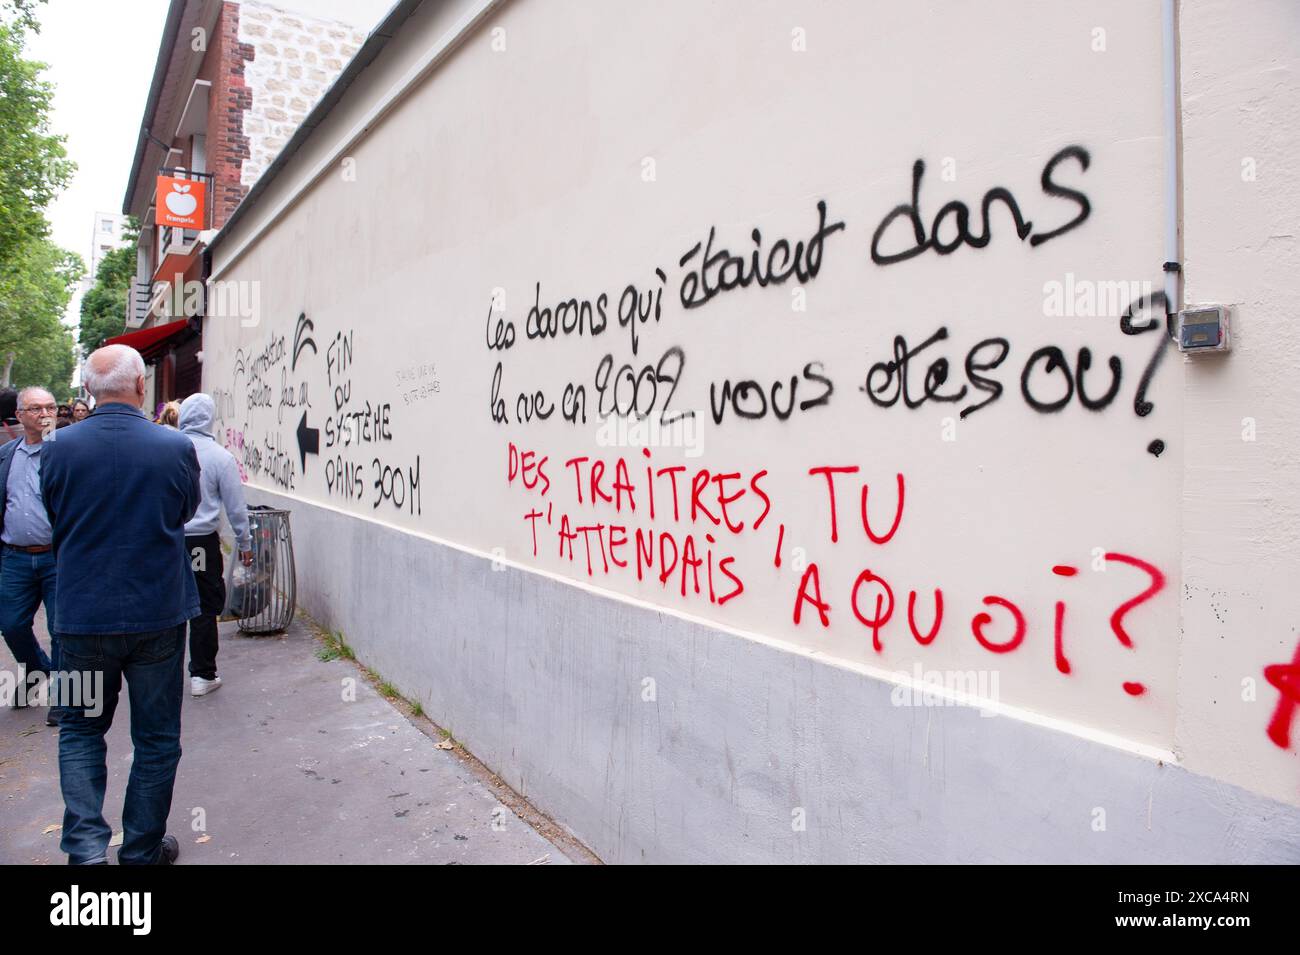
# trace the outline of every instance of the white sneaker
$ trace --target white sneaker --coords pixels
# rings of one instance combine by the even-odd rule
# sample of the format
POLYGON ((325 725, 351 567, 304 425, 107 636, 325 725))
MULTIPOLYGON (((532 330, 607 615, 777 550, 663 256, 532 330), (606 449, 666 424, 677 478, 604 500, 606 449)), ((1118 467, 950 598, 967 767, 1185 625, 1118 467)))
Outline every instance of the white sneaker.
POLYGON ((191 679, 191 691, 193 697, 200 697, 208 694, 216 690, 222 685, 222 681, 219 676, 209 680, 194 675, 191 679))

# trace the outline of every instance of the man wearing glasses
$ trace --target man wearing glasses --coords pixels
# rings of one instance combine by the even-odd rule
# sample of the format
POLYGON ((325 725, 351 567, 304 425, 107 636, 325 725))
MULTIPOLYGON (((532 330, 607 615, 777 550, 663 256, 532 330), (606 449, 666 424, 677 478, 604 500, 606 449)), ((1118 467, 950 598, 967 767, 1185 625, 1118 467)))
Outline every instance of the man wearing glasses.
MULTIPOLYGON (((41 453, 45 436, 54 432, 57 408, 53 395, 37 386, 19 391, 16 415, 24 433, 0 448, 0 632, 17 662, 24 668, 29 680, 34 673, 50 674, 58 669, 60 650, 54 619, 56 568, 52 547, 52 531, 41 493, 41 453), (35 638, 33 623, 36 610, 44 602, 51 639, 51 653, 48 657, 35 638)), ((47 717, 47 725, 57 725, 57 709, 52 707, 47 717)), ((25 694, 18 695, 15 703, 25 705, 25 694)))

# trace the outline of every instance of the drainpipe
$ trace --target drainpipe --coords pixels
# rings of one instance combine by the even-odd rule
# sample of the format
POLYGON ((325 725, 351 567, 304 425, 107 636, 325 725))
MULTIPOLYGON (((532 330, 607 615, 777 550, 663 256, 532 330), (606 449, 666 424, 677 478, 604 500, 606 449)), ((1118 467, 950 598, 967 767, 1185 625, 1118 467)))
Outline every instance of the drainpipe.
POLYGON ((1172 316, 1177 314, 1182 305, 1181 294, 1182 281, 1181 246, 1179 135, 1179 80, 1177 56, 1177 0, 1163 0, 1162 15, 1163 55, 1163 113, 1165 140, 1164 171, 1165 232, 1164 255, 1164 285, 1167 313, 1172 316))

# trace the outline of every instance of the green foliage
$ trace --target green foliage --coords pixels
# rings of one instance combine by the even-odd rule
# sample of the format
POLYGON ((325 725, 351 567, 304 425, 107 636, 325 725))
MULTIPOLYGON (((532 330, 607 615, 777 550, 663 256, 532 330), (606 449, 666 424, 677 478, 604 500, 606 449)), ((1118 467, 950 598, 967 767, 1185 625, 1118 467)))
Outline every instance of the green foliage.
POLYGON ((62 400, 68 396, 75 357, 73 335, 60 321, 74 288, 84 272, 84 266, 79 256, 60 248, 44 237, 30 241, 16 250, 6 268, 0 271, 0 377, 18 386, 41 385, 62 400))
POLYGON ((136 271, 136 247, 138 239, 138 226, 132 218, 127 224, 124 234, 131 244, 111 251, 101 259, 92 288, 83 296, 81 304, 79 343, 84 353, 88 354, 101 346, 106 339, 122 334, 125 330, 125 316, 126 302, 136 271))
MULTIPOLYGON (((0 23, 0 269, 5 269, 26 244, 49 233, 43 210, 71 179, 76 165, 66 158, 63 137, 51 133, 48 120, 53 96, 53 84, 41 79, 44 64, 24 59, 22 44, 24 31, 20 23, 0 23)), ((29 6, 19 8, 20 19, 23 10, 31 11, 29 6)))
POLYGON ((0 0, 0 23, 7 22, 18 31, 29 30, 39 34, 39 24, 35 12, 35 7, 46 0, 0 0))
POLYGON ((344 640, 344 636, 341 631, 335 631, 321 635, 323 645, 317 652, 318 659, 326 662, 341 658, 349 660, 355 660, 354 653, 344 640))
POLYGON ((41 0, 0 0, 0 384, 43 385, 59 399, 68 398, 75 355, 72 335, 59 321, 84 268, 79 257, 50 243, 45 208, 72 177, 75 166, 67 157, 62 138, 48 128, 54 86, 40 78, 45 65, 23 58, 25 33, 39 29, 35 11, 41 0))

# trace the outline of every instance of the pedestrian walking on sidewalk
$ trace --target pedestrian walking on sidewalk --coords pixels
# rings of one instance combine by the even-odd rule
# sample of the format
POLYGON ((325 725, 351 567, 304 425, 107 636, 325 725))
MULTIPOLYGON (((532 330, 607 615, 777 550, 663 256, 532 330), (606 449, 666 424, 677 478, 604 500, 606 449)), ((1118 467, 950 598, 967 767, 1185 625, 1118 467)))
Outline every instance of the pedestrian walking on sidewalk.
MULTIPOLYGON (((53 431, 56 412, 54 397, 41 387, 27 387, 18 393, 15 414, 23 433, 0 447, 0 582, 0 632, 18 664, 25 671, 26 687, 32 687, 31 678, 38 673, 47 677, 59 668, 59 640, 55 624, 56 569, 52 546, 52 532, 42 497, 41 479, 43 451, 47 446, 45 436, 53 431), (52 651, 48 657, 36 639, 33 622, 40 604, 45 604, 52 651)), ((52 705, 46 719, 47 725, 57 725, 59 709, 52 705)), ((17 697, 16 704, 26 705, 25 692, 17 697)))
POLYGON ((200 608, 183 529, 198 507, 200 470, 193 443, 172 429, 155 427, 141 411, 146 388, 145 366, 137 350, 119 344, 100 348, 87 359, 83 380, 96 402, 95 414, 47 442, 41 477, 59 575, 78 584, 58 589, 55 611, 65 678, 75 678, 83 688, 98 687, 101 698, 64 708, 59 743, 60 782, 65 804, 61 846, 72 864, 104 864, 112 831, 102 814, 107 777, 105 735, 112 723, 124 676, 128 685, 134 753, 122 816, 124 835, 118 858, 120 864, 172 864, 180 850, 176 838, 165 833, 179 760, 185 624, 200 608))
POLYGON ((248 516, 237 461, 231 453, 217 443, 212 433, 215 416, 215 403, 209 395, 197 393, 186 398, 179 408, 179 428, 193 443, 201 469, 201 501, 195 515, 185 526, 186 541, 200 601, 200 614, 189 621, 189 633, 191 690, 193 697, 201 697, 219 688, 222 682, 217 673, 218 631, 217 618, 225 606, 224 566, 218 529, 223 506, 235 536, 239 558, 245 566, 251 565, 253 558, 248 516))

